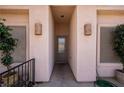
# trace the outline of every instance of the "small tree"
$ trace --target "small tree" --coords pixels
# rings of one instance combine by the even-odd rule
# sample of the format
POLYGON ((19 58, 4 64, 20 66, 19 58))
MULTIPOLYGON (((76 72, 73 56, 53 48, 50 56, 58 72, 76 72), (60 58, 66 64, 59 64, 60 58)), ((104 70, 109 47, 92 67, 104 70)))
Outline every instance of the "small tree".
POLYGON ((124 72, 124 24, 123 24, 116 26, 114 33, 113 43, 114 45, 114 49, 117 54, 120 58, 120 62, 122 63, 123 67, 122 72, 124 72))
POLYGON ((11 27, 5 25, 4 23, 5 19, 0 19, 0 50, 2 54, 1 57, 1 62, 5 67, 6 65, 7 69, 9 69, 11 64, 13 63, 13 59, 12 54, 14 50, 17 45, 17 41, 19 41, 17 39, 13 38, 10 32, 11 31, 13 30, 9 28, 11 27))

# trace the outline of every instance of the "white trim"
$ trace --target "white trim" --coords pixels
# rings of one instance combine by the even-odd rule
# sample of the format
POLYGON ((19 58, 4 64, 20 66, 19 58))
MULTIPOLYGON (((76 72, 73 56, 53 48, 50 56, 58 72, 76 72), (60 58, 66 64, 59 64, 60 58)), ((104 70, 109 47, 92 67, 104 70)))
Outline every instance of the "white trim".
POLYGON ((98 24, 98 32, 97 30, 98 34, 97 38, 98 36, 97 49, 97 62, 98 66, 121 66, 121 63, 114 63, 110 62, 102 63, 100 61, 100 27, 110 27, 114 26, 114 27, 118 25, 119 24, 98 24))
POLYGON ((29 60, 29 28, 28 24, 20 23, 6 23, 6 25, 11 26, 25 26, 26 28, 26 60, 29 60))

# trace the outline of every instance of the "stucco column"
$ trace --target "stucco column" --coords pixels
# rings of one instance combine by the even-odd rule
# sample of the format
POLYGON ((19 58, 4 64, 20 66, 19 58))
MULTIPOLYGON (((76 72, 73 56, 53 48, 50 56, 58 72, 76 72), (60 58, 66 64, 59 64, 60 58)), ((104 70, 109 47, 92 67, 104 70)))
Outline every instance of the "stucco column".
POLYGON ((96 30, 96 25, 97 21, 96 17, 97 15, 95 6, 77 6, 77 81, 85 82, 88 81, 88 82, 91 81, 95 81, 96 79, 96 33, 97 35, 96 30), (88 23, 90 23, 92 27, 91 30, 92 28, 92 35, 90 36, 85 36, 84 33, 84 25, 88 23))

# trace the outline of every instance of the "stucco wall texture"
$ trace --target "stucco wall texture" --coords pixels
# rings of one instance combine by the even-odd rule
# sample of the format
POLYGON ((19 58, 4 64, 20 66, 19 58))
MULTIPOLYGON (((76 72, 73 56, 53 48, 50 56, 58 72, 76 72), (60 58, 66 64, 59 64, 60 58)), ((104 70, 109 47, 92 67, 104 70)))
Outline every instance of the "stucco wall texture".
MULTIPOLYGON (((109 16, 104 15, 100 15, 99 16, 98 11, 105 10, 111 10, 116 12, 124 10, 124 6, 89 6, 77 5, 74 12, 73 12, 70 24, 70 52, 69 50, 70 56, 69 63, 77 81, 82 82, 96 81, 96 69, 97 67, 101 76, 113 76, 114 73, 113 73, 115 69, 120 68, 121 64, 106 64, 101 64, 98 59, 99 59, 98 46, 98 29, 97 29, 99 24, 107 24, 112 23, 110 24, 117 23, 122 23, 124 22, 123 17, 122 15, 118 17, 113 15, 109 16), (84 24, 86 24, 89 23, 92 25, 92 32, 91 36, 85 36, 84 33, 84 24), (96 65, 96 63, 98 63, 98 68, 96 65)), ((10 6, 0 6, 0 11, 5 11, 9 11, 9 15, 7 13, 3 15, 2 12, 0 12, 0 17, 5 17, 7 20, 6 24, 9 25, 19 25, 26 26, 26 59, 35 58, 36 60, 36 72, 35 76, 37 81, 42 82, 40 81, 47 82, 48 82, 50 78, 54 64, 54 22, 50 6, 46 5, 32 6, 14 6, 8 5, 10 6), (35 23, 41 23, 42 25, 42 35, 38 36, 34 34, 35 30, 35 23), (18 14, 11 14, 11 11, 23 11, 25 12, 24 13, 18 14)))

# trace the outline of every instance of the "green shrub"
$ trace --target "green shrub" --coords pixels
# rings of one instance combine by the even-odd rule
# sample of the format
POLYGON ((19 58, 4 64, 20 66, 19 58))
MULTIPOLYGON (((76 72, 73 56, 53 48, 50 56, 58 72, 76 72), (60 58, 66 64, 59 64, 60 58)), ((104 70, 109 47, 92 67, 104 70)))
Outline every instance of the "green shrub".
POLYGON ((12 37, 11 33, 9 32, 13 30, 9 28, 11 27, 5 25, 4 23, 5 19, 0 19, 0 51, 2 52, 1 63, 7 67, 9 69, 11 64, 13 63, 13 57, 11 55, 14 51, 15 47, 17 46, 17 42, 18 40, 12 37))
POLYGON ((113 43, 115 52, 116 52, 120 59, 120 61, 123 65, 123 70, 122 70, 124 73, 124 24, 122 24, 117 26, 116 27, 114 33, 113 43))

